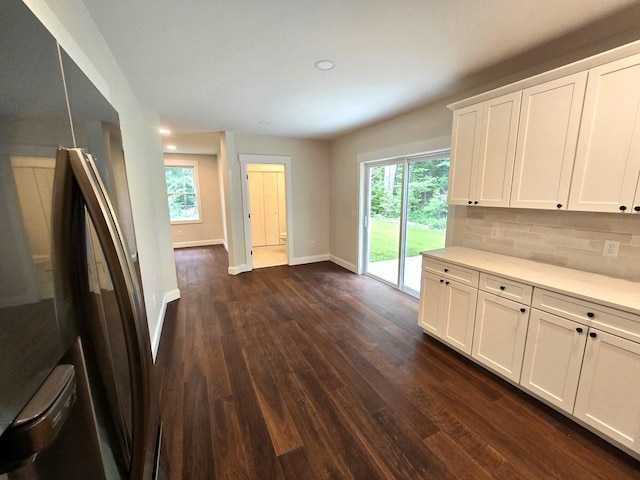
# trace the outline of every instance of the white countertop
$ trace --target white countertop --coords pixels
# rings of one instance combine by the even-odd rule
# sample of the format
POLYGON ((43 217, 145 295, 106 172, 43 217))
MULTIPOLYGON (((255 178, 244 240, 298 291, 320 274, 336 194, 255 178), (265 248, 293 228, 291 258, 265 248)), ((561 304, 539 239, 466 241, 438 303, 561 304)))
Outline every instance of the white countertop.
POLYGON ((519 281, 533 286, 555 291, 596 303, 640 315, 640 283, 588 272, 581 271, 509 256, 463 247, 449 247, 442 249, 421 252, 423 256, 427 256, 474 269, 483 272, 497 275, 519 281))

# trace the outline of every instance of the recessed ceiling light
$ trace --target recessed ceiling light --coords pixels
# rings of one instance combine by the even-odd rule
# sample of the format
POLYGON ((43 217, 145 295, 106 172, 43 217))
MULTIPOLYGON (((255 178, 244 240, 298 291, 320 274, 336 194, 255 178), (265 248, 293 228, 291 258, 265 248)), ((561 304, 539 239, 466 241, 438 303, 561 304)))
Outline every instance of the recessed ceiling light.
POLYGON ((160 133, 164 135, 169 134, 172 132, 168 129, 164 128, 160 128, 159 131, 160 133))
POLYGON ((177 147, 174 145, 167 145, 166 148, 170 150, 176 150, 177 147))
POLYGON ((335 67, 335 63, 333 61, 329 60, 319 60, 321 61, 317 61, 314 65, 317 69, 322 70, 330 70, 334 68, 335 67))

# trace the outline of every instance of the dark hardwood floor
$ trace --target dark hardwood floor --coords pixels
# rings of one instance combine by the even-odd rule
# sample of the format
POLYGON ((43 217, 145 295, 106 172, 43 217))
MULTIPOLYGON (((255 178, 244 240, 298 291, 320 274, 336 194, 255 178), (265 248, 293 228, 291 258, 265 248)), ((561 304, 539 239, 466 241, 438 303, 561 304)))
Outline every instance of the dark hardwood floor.
POLYGON ((233 276, 227 275, 227 256, 222 246, 179 250, 175 251, 181 299, 168 308, 157 365, 162 377, 162 411, 172 479, 417 479, 619 479, 640 478, 640 463, 424 334, 417 324, 417 300, 366 277, 357 276, 329 262, 292 267, 273 267, 233 276))

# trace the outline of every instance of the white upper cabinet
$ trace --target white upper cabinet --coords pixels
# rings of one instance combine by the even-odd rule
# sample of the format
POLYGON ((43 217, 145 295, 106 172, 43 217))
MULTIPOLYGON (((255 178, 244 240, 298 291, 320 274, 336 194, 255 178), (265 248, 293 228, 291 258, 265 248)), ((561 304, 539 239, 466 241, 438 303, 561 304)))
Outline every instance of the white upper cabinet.
POLYGON ((448 203, 455 205, 465 205, 472 204, 471 195, 475 188, 475 177, 480 146, 480 140, 482 125, 482 104, 478 104, 455 111, 453 117, 451 161, 448 191, 448 203))
POLYGON ((585 99, 569 203, 569 210, 612 212, 633 212, 640 211, 640 198, 638 194, 638 181, 640 174, 640 54, 590 69, 585 99))
POLYGON ((510 204, 511 207, 546 209, 567 209, 572 170, 575 155, 587 77, 587 71, 534 86, 523 91, 510 204))
POLYGON ((461 205, 500 206, 508 206, 511 188, 521 96, 521 91, 455 111, 452 138, 452 160, 449 184, 449 203, 461 205))

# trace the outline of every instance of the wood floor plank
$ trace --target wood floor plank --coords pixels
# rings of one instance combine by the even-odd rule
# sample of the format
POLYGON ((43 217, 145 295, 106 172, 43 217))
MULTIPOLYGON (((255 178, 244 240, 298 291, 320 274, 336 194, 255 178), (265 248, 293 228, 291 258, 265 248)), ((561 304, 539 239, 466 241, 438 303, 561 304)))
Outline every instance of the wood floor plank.
POLYGON ((213 450, 215 461, 215 478, 226 479, 247 479, 251 478, 248 467, 248 463, 241 431, 235 407, 230 399, 216 398, 213 402, 213 410, 211 420, 211 426, 213 442, 213 450))
POLYGON ((352 431, 339 410, 334 405, 330 397, 320 384, 310 368, 300 368, 296 373, 296 377, 304 389, 315 411, 329 432, 332 440, 337 446, 341 456, 354 478, 359 479, 369 479, 384 478, 377 468, 375 463, 359 440, 356 434, 352 431))
POLYGON ((254 349, 250 349, 243 352, 249 371, 254 389, 258 399, 258 403, 267 427, 275 453, 279 456, 302 447, 302 441, 292 420, 287 407, 283 400, 280 392, 265 362, 265 358, 261 356, 259 352, 254 349))
POLYGON ((184 430, 193 434, 183 436, 183 479, 206 478, 213 478, 215 470, 215 462, 211 440, 209 402, 205 377, 201 374, 191 374, 189 381, 185 384, 183 421, 187 423, 184 430))
POLYGON ((420 474, 407 458, 401 447, 389 440, 373 417, 347 387, 336 390, 334 397, 336 404, 341 410, 347 420, 358 434, 362 442, 379 465, 382 472, 387 478, 419 478, 420 474))
POLYGON ((229 276, 227 254, 222 246, 175 250, 175 259, 181 299, 168 306, 154 374, 159 385, 171 479, 341 479, 461 478, 466 479, 640 479, 640 463, 596 436, 423 333, 417 324, 417 300, 365 276, 355 275, 330 262, 269 268, 229 276))
POLYGON ((228 368, 234 400, 238 413, 239 422, 242 429, 245 448, 250 464, 249 471, 258 478, 282 478, 282 472, 275 455, 268 430, 260 408, 240 346, 235 335, 229 335, 224 338, 223 348, 228 364, 228 368))

